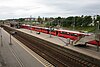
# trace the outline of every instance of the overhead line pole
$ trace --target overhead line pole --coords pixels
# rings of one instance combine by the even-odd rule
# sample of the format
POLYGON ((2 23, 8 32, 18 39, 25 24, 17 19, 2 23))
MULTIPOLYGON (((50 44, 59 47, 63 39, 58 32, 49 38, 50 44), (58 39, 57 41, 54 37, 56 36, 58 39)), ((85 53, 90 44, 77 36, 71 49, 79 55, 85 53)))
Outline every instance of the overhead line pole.
POLYGON ((75 16, 74 18, 73 29, 74 31, 75 29, 75 16))

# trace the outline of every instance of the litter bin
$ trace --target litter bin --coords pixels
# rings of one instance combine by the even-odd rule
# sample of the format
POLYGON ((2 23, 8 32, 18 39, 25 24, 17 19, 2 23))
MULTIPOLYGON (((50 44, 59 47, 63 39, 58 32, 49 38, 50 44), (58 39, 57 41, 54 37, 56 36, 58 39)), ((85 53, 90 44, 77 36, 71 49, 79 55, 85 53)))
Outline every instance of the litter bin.
POLYGON ((38 34, 40 34, 40 32, 35 33, 38 34))

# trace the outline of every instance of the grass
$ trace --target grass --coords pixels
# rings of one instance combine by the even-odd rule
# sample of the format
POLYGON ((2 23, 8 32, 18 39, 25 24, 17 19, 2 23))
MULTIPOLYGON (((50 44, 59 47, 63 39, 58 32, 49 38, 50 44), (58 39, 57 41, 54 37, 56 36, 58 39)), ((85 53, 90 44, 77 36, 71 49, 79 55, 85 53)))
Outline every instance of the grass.
MULTIPOLYGON (((94 32, 95 30, 93 26, 83 27, 77 27, 79 26, 75 27, 75 29, 74 30, 81 31, 94 32)), ((73 30, 73 28, 74 27, 61 27, 62 29, 73 30)), ((41 24, 38 26, 45 27, 45 24, 41 24)))
MULTIPOLYGON (((88 27, 75 27, 74 30, 82 31, 93 32, 94 32, 94 27, 90 26, 88 27)), ((73 27, 63 27, 63 29, 66 29, 73 30, 73 27)))

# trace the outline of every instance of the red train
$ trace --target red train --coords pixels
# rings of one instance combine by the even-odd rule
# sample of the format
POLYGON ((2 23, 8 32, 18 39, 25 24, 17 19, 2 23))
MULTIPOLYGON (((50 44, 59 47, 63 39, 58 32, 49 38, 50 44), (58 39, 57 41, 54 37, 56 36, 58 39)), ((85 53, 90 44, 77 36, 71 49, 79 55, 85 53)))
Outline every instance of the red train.
POLYGON ((84 36, 88 36, 92 34, 88 34, 77 31, 63 30, 56 29, 48 28, 41 27, 35 26, 30 27, 30 25, 23 25, 20 27, 27 29, 29 29, 35 31, 44 33, 48 34, 52 34, 52 35, 66 38, 70 38, 72 40, 76 40, 80 37, 84 36), (51 29, 51 30, 50 31, 50 29, 51 29))
MULTIPOLYGON (((96 40, 88 41, 88 42, 83 42, 83 40, 80 39, 83 38, 85 36, 93 35, 91 33, 83 33, 83 32, 79 32, 79 31, 71 31, 71 30, 59 30, 60 29, 44 28, 44 27, 33 26, 31 27, 30 25, 22 25, 21 27, 26 29, 30 29, 31 30, 39 32, 39 35, 41 31, 42 33, 51 34, 55 36, 64 37, 64 38, 68 38, 68 44, 73 44, 73 45, 76 45, 76 44, 82 44, 83 45, 84 44, 86 46, 86 44, 92 44, 92 45, 96 45, 97 47, 100 46, 100 41, 97 43, 97 41, 96 40), (50 29, 51 29, 51 30, 50 29), (69 40, 70 39, 70 40, 69 40), (83 42, 83 43, 82 42, 83 42)), ((99 50, 98 47, 97 50, 99 50)))

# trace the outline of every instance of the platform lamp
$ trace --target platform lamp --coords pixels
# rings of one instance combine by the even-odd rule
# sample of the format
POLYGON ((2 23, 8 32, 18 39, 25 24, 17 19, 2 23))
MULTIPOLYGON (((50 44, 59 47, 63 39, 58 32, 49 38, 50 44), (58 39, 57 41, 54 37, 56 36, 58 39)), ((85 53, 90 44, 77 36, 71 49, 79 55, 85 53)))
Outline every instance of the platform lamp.
POLYGON ((51 37, 52 26, 49 27, 50 35, 50 39, 51 37))
POLYGON ((97 51, 99 51, 99 47, 98 38, 98 29, 99 31, 98 27, 99 21, 96 21, 97 17, 95 14, 92 18, 92 23, 94 24, 95 32, 94 30, 95 38, 96 42, 97 40, 97 51))
POLYGON ((52 24, 54 20, 52 21, 50 21, 50 25, 49 29, 50 33, 50 38, 52 37, 51 34, 52 36, 51 32, 54 30, 53 25, 54 24, 52 24))
POLYGON ((95 29, 96 27, 95 35, 95 39, 97 43, 97 51, 99 51, 99 44, 100 38, 100 34, 99 30, 100 32, 99 28, 100 22, 98 20, 95 25, 96 26, 95 29))
POLYGON ((96 33, 99 33, 99 28, 100 22, 98 21, 96 21, 96 33))
POLYGON ((95 32, 96 34, 96 24, 95 20, 97 19, 97 16, 95 15, 91 17, 92 19, 92 23, 94 24, 95 32))
POLYGON ((17 34, 17 32, 15 31, 10 31, 10 41, 9 45, 12 45, 12 40, 11 36, 17 34))
POLYGON ((32 33, 32 16, 30 16, 30 33, 32 33))
POLYGON ((3 46, 2 39, 2 28, 0 28, 1 38, 1 46, 3 46))
POLYGON ((75 16, 74 18, 73 29, 74 31, 75 29, 75 16))
POLYGON ((49 26, 50 38, 53 36, 51 36, 52 26, 52 22, 50 20, 49 25, 49 26))

